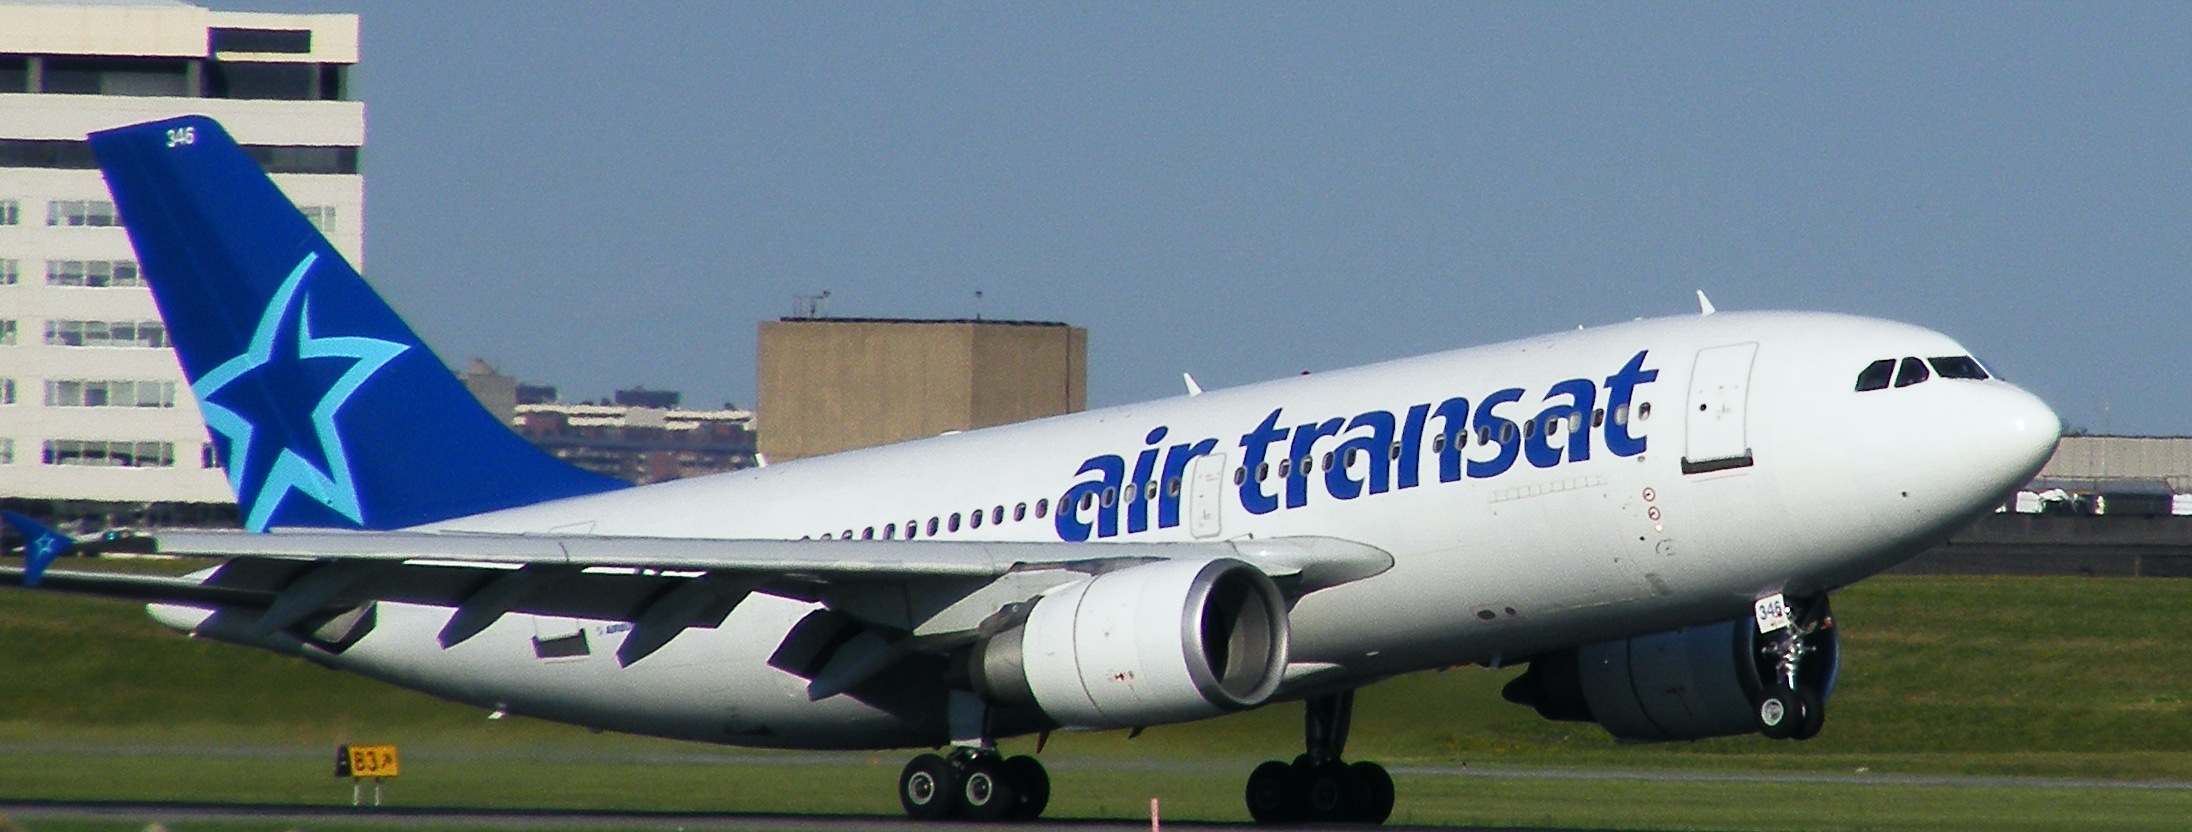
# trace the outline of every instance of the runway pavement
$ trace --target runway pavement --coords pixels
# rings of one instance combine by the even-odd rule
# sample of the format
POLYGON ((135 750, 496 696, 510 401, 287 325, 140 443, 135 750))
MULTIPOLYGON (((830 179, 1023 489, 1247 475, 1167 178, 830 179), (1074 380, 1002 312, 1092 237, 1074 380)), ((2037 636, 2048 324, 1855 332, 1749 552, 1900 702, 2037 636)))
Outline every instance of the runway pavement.
MULTIPOLYGON (((612 812, 462 809, 405 807, 371 808, 251 804, 93 802, 0 800, 0 815, 19 821, 115 821, 135 823, 228 822, 325 822, 393 828, 420 826, 516 829, 752 830, 756 831, 829 829, 853 832, 957 832, 1066 829, 1078 832, 1142 832, 1153 828, 1149 821, 1046 819, 1032 824, 994 824, 915 822, 902 817, 659 812, 612 812)), ((1248 823, 1162 822, 1165 830, 1205 830, 1249 828, 1248 823)), ((1539 832, 1515 827, 1469 827, 1476 832, 1539 832)), ((1455 827, 1385 826, 1390 830, 1434 830, 1454 832, 1455 827)), ((1299 826, 1294 829, 1363 829, 1359 826, 1299 826)))

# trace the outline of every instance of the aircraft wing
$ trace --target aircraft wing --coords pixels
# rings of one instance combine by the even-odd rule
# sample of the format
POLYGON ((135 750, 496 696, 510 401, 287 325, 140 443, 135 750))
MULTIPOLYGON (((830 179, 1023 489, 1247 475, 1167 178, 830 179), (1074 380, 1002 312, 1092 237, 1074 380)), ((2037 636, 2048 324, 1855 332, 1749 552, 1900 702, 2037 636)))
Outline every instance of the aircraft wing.
POLYGON ((449 606, 458 610, 440 636, 446 646, 468 639, 510 612, 632 622, 635 632, 618 655, 627 663, 643 658, 689 627, 715 627, 752 592, 814 602, 903 640, 911 649, 944 649, 974 640, 979 625, 1005 606, 1086 576, 1161 560, 1232 558, 1262 570, 1290 598, 1382 573, 1394 562, 1376 547, 1330 538, 1305 537, 1206 543, 1077 544, 934 541, 801 541, 405 532, 170 532, 156 538, 162 554, 224 558, 219 567, 184 578, 71 571, 0 570, 0 580, 132 600, 258 611, 254 629, 267 635, 379 600, 449 606))

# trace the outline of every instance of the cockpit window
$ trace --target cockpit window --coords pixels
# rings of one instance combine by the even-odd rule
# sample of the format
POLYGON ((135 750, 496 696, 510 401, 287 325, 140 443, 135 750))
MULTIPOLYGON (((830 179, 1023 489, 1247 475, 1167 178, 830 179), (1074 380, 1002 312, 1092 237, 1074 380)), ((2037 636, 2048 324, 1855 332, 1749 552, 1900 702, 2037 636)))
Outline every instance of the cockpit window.
POLYGON ((1860 392, 1883 389, 1889 386, 1896 362, 1892 359, 1881 359, 1866 366, 1861 372, 1857 380, 1855 389, 1860 392))
POLYGON ((1936 357, 1928 360, 1934 370, 1941 378, 1956 379, 1984 380, 1990 378, 1987 372, 1972 356, 1958 356, 1936 357))
POLYGON ((1907 357, 1902 359, 1894 384, 1898 389, 1923 382, 1930 378, 1930 374, 1924 362, 1914 357, 1907 357))

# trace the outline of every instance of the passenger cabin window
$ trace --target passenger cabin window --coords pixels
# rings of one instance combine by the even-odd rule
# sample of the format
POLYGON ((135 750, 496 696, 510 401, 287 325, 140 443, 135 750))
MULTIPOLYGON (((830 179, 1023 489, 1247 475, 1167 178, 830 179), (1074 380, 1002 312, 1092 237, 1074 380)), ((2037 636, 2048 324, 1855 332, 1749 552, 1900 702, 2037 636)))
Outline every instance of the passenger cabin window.
POLYGON ((1943 378, 1952 379, 1984 380, 1990 377, 1986 371, 1972 356, 1957 356, 1937 357, 1928 359, 1934 372, 1943 378))
POLYGON ((1041 519, 1045 517, 1048 511, 1049 503, 1046 497, 1037 501, 1035 514, 1036 518, 1041 519))
POLYGON ((1930 373, 1927 369, 1925 363, 1914 357, 1902 358, 1894 384, 1896 388, 1906 387, 1926 381, 1930 378, 1930 373))
POLYGON ((1884 389, 1889 386, 1896 361, 1892 359, 1882 359, 1872 362, 1863 369, 1857 379, 1855 389, 1860 392, 1884 389))

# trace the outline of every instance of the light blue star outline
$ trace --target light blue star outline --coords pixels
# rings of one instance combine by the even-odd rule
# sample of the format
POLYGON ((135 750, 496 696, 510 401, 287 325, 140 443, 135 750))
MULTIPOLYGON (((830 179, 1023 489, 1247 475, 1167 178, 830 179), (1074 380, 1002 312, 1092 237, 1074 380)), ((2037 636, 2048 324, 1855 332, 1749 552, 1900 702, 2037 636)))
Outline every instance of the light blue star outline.
POLYGON ((229 481, 235 493, 248 507, 247 530, 265 532, 276 508, 292 489, 306 495, 362 526, 362 509, 346 452, 333 418, 362 384, 409 347, 399 343, 367 337, 313 337, 309 296, 297 301, 303 280, 318 258, 317 252, 306 254, 272 296, 245 352, 221 364, 191 385, 208 427, 230 440, 229 481), (283 447, 255 493, 248 494, 242 479, 248 469, 257 427, 236 412, 212 401, 213 394, 272 360, 276 337, 292 308, 298 309, 297 357, 302 358, 343 357, 357 359, 316 404, 311 414, 329 471, 321 471, 290 448, 283 447))

